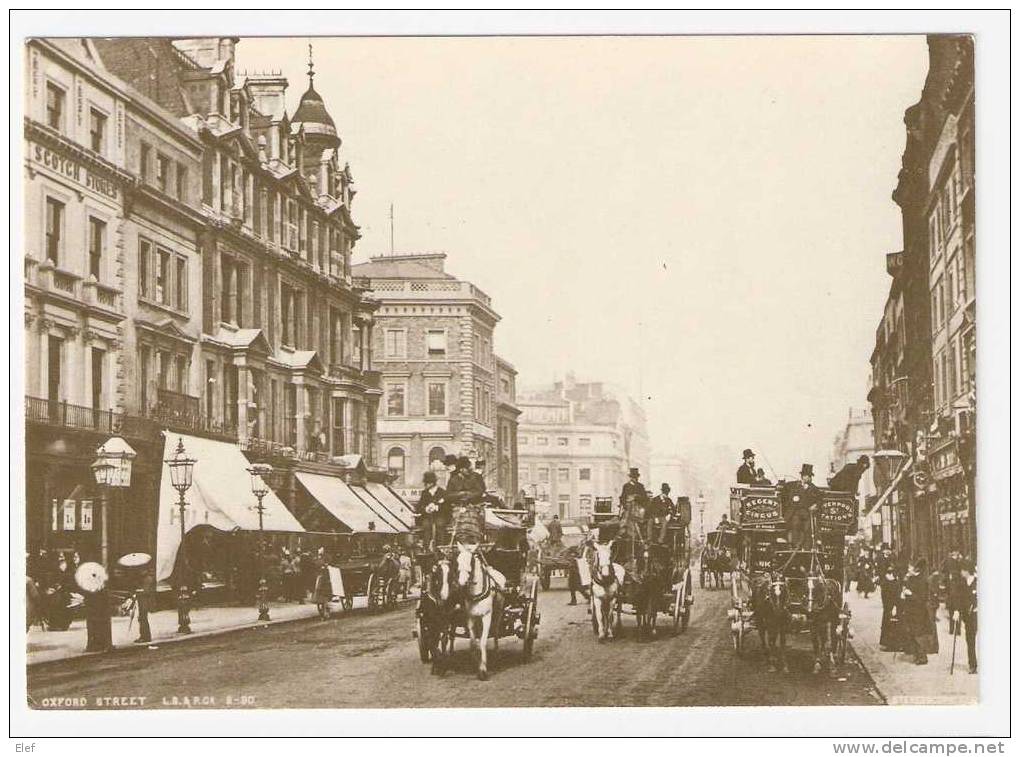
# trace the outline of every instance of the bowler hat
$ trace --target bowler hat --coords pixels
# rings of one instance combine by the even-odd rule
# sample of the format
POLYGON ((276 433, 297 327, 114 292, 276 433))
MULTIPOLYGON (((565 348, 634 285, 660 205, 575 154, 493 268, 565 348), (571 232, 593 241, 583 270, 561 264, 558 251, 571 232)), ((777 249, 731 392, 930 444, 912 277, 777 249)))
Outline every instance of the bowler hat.
POLYGON ((437 477, 434 471, 426 471, 423 476, 423 482, 426 484, 433 484, 437 482, 437 477))
POLYGON ((754 455, 754 451, 749 448, 747 448, 743 450, 743 458, 753 457, 754 455))
POLYGON ((638 468, 634 467, 633 467, 629 469, 629 475, 633 477, 637 477, 640 475, 639 470, 638 468))
POLYGON ((803 463, 800 473, 801 476, 813 476, 813 464, 803 463))
POLYGON ((456 459, 456 465, 458 468, 469 469, 471 468, 471 461, 466 456, 462 456, 456 459))
POLYGON ((458 460, 457 456, 453 454, 447 454, 443 459, 443 464, 447 466, 454 466, 457 464, 458 460))

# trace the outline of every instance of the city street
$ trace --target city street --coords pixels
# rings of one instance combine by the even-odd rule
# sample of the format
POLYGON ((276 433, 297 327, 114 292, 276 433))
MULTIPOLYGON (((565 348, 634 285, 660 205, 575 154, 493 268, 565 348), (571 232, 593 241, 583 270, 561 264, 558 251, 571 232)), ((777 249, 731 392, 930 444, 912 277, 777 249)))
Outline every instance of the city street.
POLYGON ((96 707, 96 697, 121 697, 120 705, 153 708, 192 706, 277 708, 394 707, 584 706, 866 705, 883 703, 869 676, 852 657, 840 678, 811 674, 810 641, 805 634, 790 639, 790 674, 768 673, 754 641, 743 659, 733 655, 725 613, 731 597, 728 590, 696 591, 689 629, 675 637, 664 615, 658 637, 647 642, 635 639, 633 616, 624 616, 624 638, 599 644, 593 636, 585 605, 568 606, 569 595, 556 584, 540 595, 541 628, 531 661, 524 661, 518 639, 504 639, 495 655, 490 648, 490 680, 476 681, 466 639, 458 641, 452 668, 443 679, 430 675, 430 666, 421 664, 412 634, 413 606, 382 614, 359 613, 326 621, 307 620, 219 635, 152 649, 142 648, 109 655, 34 666, 28 670, 28 693, 34 707, 96 707))

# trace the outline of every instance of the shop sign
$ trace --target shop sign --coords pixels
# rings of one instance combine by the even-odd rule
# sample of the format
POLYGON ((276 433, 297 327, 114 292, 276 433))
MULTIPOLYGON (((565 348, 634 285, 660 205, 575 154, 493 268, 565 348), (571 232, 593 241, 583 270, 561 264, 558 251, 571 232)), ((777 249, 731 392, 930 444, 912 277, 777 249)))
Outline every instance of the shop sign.
POLYGON ((69 531, 76 530, 76 502, 72 499, 63 500, 63 525, 62 530, 69 531))
POLYGON ((79 184, 85 188, 115 200, 119 198, 119 189, 116 183, 91 171, 81 163, 73 158, 63 155, 40 144, 30 142, 28 153, 34 161, 79 184))
POLYGON ((93 502, 90 500, 81 500, 80 526, 80 530, 85 531, 89 531, 93 530, 93 502))

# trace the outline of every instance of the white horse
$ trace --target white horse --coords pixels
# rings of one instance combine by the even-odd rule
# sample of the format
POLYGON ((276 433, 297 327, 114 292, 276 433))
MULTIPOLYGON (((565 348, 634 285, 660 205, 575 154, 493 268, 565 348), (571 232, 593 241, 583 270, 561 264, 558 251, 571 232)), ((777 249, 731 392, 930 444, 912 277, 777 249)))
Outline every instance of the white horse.
MULTIPOLYGON (((502 613, 502 592, 506 587, 506 579, 501 573, 485 563, 478 551, 478 545, 466 545, 458 543, 459 550, 457 558, 458 572, 458 583, 463 592, 463 603, 465 622, 473 649, 477 640, 479 655, 478 680, 486 680, 488 676, 487 667, 487 643, 493 618, 499 619, 502 613)), ((495 642, 498 647, 498 628, 495 642)))
POLYGON ((614 638, 612 615, 616 602, 616 598, 624 578, 624 570, 622 566, 612 562, 611 553, 613 541, 604 544, 594 543, 594 556, 592 568, 591 600, 593 617, 595 621, 599 640, 614 638))

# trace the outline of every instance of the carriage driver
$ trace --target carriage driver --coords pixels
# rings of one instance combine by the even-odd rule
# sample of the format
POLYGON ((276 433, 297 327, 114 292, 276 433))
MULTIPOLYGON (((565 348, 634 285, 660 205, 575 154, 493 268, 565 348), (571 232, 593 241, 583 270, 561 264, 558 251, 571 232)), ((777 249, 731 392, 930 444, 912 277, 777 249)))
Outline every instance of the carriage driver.
POLYGON ((754 485, 757 479, 757 471, 755 467, 755 453, 749 448, 743 450, 743 464, 737 469, 736 476, 737 484, 748 485, 754 485))
POLYGON ((418 503, 417 512, 421 520, 422 531, 427 543, 427 550, 433 551, 436 545, 444 536, 450 520, 450 509, 445 500, 445 490, 438 485, 436 473, 432 471, 426 471, 423 476, 423 489, 418 503))
POLYGON ((787 487, 784 507, 788 530, 788 540, 791 547, 795 549, 801 549, 811 545, 805 543, 810 537, 810 520, 819 503, 821 498, 819 490, 813 483, 813 468, 812 464, 804 463, 801 469, 799 481, 787 487))
POLYGON ((639 481, 640 474, 638 468, 630 468, 628 481, 624 483, 620 496, 621 531, 632 535, 644 523, 646 515, 645 511, 648 501, 648 495, 646 489, 639 481))

